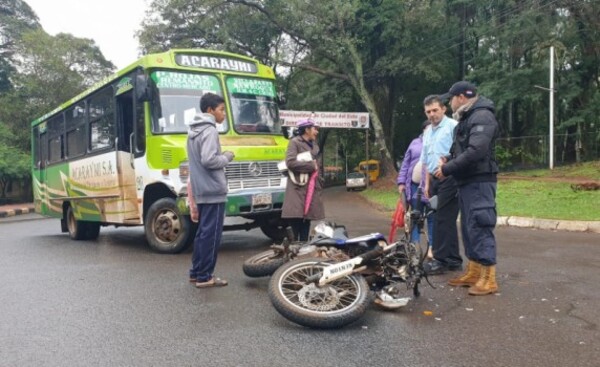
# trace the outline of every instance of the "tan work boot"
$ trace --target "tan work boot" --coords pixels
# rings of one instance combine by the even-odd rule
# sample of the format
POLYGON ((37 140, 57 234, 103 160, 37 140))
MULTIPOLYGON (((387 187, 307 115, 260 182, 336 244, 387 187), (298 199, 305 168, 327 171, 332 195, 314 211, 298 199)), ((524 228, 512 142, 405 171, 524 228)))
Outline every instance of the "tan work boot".
POLYGON ((480 277, 481 268, 481 264, 471 260, 468 261, 466 272, 458 277, 450 279, 447 283, 451 286, 466 286, 470 287, 476 284, 480 277))
POLYGON ((471 295, 484 295, 496 293, 498 289, 498 286, 496 280, 496 276, 495 265, 487 266, 481 265, 481 272, 479 280, 474 285, 470 287, 468 293, 471 295))

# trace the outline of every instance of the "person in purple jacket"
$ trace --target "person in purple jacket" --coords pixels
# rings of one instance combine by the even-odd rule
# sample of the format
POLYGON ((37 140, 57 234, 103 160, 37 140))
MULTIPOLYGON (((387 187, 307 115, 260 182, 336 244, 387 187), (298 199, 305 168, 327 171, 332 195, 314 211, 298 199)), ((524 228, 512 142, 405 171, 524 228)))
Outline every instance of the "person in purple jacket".
MULTIPOLYGON (((405 193, 407 199, 412 207, 416 206, 417 202, 417 194, 418 188, 423 186, 422 184, 424 176, 423 172, 423 168, 420 161, 420 157, 423 145, 422 133, 417 138, 413 139, 405 153, 404 157, 397 179, 398 190, 400 194, 405 193)), ((433 221, 430 214, 427 219, 428 249, 428 257, 432 259, 433 221)), ((411 242, 420 243, 420 231, 416 226, 411 233, 411 242)), ((430 124, 429 120, 425 120, 421 126, 424 132, 430 124)), ((428 200, 423 194, 420 200, 427 206, 428 200)))

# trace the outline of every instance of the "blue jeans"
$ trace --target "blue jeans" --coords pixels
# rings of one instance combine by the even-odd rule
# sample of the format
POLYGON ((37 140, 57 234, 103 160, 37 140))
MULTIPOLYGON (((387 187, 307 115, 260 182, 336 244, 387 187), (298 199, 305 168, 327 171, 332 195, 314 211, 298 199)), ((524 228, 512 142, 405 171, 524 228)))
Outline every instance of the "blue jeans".
MULTIPOLYGON (((433 242, 433 234, 434 226, 433 213, 431 213, 426 217, 427 227, 428 243, 427 243, 430 248, 433 242)), ((411 191, 413 195, 410 201, 411 208, 416 208, 417 202, 416 193, 419 185, 411 182, 411 191)), ((414 243, 420 243, 420 229, 415 225, 411 233, 410 241, 414 243)), ((426 204, 422 204, 423 207, 426 204)))
POLYGON ((194 278, 199 282, 204 282, 210 280, 213 276, 214 271, 217 259, 217 250, 221 242, 223 230, 225 203, 217 203, 215 204, 198 204, 199 220, 198 228, 194 240, 194 244, 192 258, 192 265, 189 272, 190 278, 194 278))

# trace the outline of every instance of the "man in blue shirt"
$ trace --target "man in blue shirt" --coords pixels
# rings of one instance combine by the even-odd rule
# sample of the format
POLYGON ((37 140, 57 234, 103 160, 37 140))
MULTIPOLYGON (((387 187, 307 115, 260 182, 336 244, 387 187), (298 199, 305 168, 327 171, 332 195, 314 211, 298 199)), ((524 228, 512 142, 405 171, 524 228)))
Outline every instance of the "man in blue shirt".
POLYGON ((425 269, 430 275, 443 273, 449 270, 454 271, 462 269, 462 258, 459 251, 458 235, 456 223, 459 209, 457 195, 457 187, 453 177, 446 177, 442 179, 435 177, 434 173, 438 167, 440 159, 448 155, 453 142, 454 129, 458 122, 445 115, 446 107, 438 95, 430 95, 424 99, 424 110, 431 125, 425 132, 423 138, 423 148, 420 160, 425 168, 425 195, 429 198, 437 194, 438 202, 434 220, 433 239, 433 260, 425 264, 425 269))

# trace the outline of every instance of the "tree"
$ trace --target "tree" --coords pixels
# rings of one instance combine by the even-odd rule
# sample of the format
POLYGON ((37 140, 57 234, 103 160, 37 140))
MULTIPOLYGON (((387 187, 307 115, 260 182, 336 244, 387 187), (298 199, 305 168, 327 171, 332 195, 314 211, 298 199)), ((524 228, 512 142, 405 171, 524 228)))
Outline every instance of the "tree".
POLYGON ((316 110, 323 104, 341 109, 365 110, 371 113, 375 143, 389 162, 389 155, 398 156, 419 131, 423 117, 422 100, 426 95, 446 91, 455 80, 466 79, 476 82, 481 92, 495 101, 503 136, 517 136, 547 133, 547 93, 535 89, 534 85, 547 85, 547 49, 551 44, 557 48, 557 89, 561 91, 558 109, 558 129, 567 132, 584 132, 598 115, 598 72, 600 63, 597 38, 600 34, 598 0, 497 0, 483 4, 467 0, 396 1, 391 0, 156 0, 139 37, 146 51, 157 51, 172 47, 209 47, 250 55, 274 67, 279 73, 280 90, 288 91, 290 106, 316 110), (333 96, 332 101, 318 97, 333 96))
POLYGON ((89 87, 95 82, 108 75, 114 70, 114 65, 105 59, 98 48, 92 40, 77 38, 67 34, 59 34, 55 36, 50 36, 41 29, 36 29, 21 35, 19 42, 14 49, 19 56, 18 66, 19 72, 14 74, 11 79, 13 88, 0 96, 0 119, 13 133, 17 141, 15 145, 25 151, 29 150, 29 128, 31 121, 61 104, 89 87))
MULTIPOLYGON (((375 142, 381 152, 387 167, 391 169, 392 161, 389 146, 393 140, 392 123, 396 116, 398 91, 402 91, 403 78, 411 76, 423 80, 438 80, 446 74, 444 58, 440 57, 427 64, 420 61, 423 52, 415 52, 424 40, 437 40, 436 32, 447 26, 445 14, 440 11, 441 1, 415 2, 347 0, 320 1, 278 0, 262 1, 240 0, 185 1, 179 0, 155 0, 152 4, 155 12, 146 22, 139 37, 146 50, 159 43, 162 47, 209 46, 249 54, 274 66, 290 68, 292 77, 299 70, 309 71, 330 79, 339 79, 353 90, 362 105, 361 109, 370 112, 375 142), (430 34, 419 31, 425 24, 430 34)), ((422 95, 420 95, 418 111, 422 114, 422 95)))
POLYGON ((10 76, 15 72, 13 56, 21 35, 27 31, 37 29, 40 27, 38 19, 29 6, 22 0, 0 0, 0 93, 7 91, 11 88, 10 76))
POLYGON ((0 121, 0 198, 6 198, 7 190, 12 181, 27 179, 30 175, 30 156, 14 145, 15 139, 11 132, 0 121))

